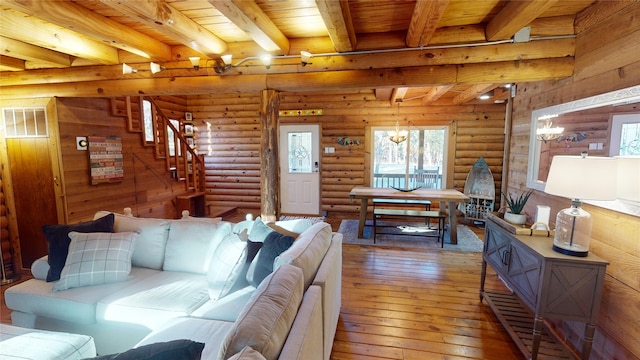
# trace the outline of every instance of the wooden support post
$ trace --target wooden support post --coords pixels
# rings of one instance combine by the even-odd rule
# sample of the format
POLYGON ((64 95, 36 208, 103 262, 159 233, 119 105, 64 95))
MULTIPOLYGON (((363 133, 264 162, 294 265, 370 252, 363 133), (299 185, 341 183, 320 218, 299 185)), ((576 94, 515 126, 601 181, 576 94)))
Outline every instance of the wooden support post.
POLYGON ((279 188, 278 159, 278 145, 277 132, 279 101, 279 93, 274 90, 263 90, 261 94, 261 106, 260 110, 261 128, 261 144, 260 148, 261 158, 261 178, 260 182, 261 196, 261 218, 265 221, 274 221, 278 219, 279 188))

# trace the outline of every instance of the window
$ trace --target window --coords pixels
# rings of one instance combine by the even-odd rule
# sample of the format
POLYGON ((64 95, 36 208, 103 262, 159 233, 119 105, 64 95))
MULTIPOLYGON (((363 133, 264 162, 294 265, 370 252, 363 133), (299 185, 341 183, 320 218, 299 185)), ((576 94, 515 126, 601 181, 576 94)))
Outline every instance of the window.
MULTIPOLYGON (((174 132, 170 126, 167 126, 167 136, 169 155, 172 156, 176 156, 176 146, 178 150, 178 155, 181 155, 181 151, 180 142, 179 138, 174 134, 174 132)), ((169 119, 170 123, 179 131, 180 127, 179 121, 177 120, 169 119)))
POLYGON ((445 184, 447 139, 448 127, 419 127, 410 130, 407 140, 398 144, 389 140, 388 129, 384 128, 373 128, 373 144, 372 159, 373 169, 371 187, 394 187, 406 189, 419 187, 443 189, 445 184))
POLYGON ((26 108, 3 108, 3 119, 5 130, 5 136, 8 138, 44 137, 49 137, 45 107, 28 107, 26 108))
POLYGON ((610 156, 614 156, 618 155, 623 156, 640 155, 640 114, 616 114, 612 116, 611 143, 610 156))
POLYGON ((289 161, 288 168, 289 173, 310 173, 313 171, 312 164, 312 157, 311 150, 313 149, 312 144, 312 132, 289 132, 288 137, 289 161))
POLYGON ((144 135, 145 143, 155 144, 154 124, 154 120, 153 107, 151 102, 147 100, 142 100, 143 120, 144 135))

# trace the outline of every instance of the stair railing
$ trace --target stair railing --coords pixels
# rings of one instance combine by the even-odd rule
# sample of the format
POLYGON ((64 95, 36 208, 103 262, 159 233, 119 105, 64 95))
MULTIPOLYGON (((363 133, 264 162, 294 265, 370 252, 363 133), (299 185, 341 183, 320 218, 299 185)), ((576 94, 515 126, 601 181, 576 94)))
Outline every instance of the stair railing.
POLYGON ((169 140, 167 131, 163 131, 164 137, 164 144, 168 171, 171 167, 171 164, 175 164, 178 180, 185 179, 185 190, 192 190, 195 192, 204 192, 205 188, 205 176, 204 155, 198 155, 195 150, 188 146, 186 138, 172 123, 155 101, 151 96, 143 96, 153 104, 159 118, 159 127, 162 126, 164 130, 168 127, 172 130, 180 145, 180 152, 176 146, 173 156, 169 152, 169 140))

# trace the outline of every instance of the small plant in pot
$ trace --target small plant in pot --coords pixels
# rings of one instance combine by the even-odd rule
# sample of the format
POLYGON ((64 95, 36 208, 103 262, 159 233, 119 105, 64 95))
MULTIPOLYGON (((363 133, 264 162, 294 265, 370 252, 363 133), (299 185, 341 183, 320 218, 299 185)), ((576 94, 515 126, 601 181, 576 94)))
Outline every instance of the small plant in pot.
POLYGON ((508 196, 506 194, 502 193, 506 201, 509 208, 510 212, 505 212, 504 217, 505 220, 513 224, 520 225, 525 224, 526 220, 526 214, 522 213, 523 210, 526 203, 533 192, 533 190, 529 190, 529 191, 525 193, 521 193, 518 197, 508 196))

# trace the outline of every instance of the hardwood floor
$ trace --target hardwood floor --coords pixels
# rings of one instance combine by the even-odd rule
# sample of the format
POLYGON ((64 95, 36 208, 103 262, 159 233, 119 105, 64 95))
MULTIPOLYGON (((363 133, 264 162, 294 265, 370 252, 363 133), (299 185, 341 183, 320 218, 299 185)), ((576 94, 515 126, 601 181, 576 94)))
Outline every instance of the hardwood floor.
MULTIPOLYGON (((349 245, 343 245, 343 279, 342 306, 331 358, 337 360, 370 360, 393 359, 413 360, 444 359, 448 360, 465 359, 522 359, 521 354, 486 303, 480 303, 478 294, 481 266, 481 254, 449 251, 427 251, 418 249, 349 245)), ((488 289, 507 290, 491 271, 486 283, 488 289)), ((2 296, 1 322, 10 324, 10 317, 2 296)), ((327 218, 335 232, 343 217, 327 218)), ((483 229, 470 227, 482 238, 483 229)), ((232 217, 228 221, 238 221, 244 219, 232 217)), ((3 293, 8 286, 2 286, 3 293)))
MULTIPOLYGON (((478 291, 480 280, 480 254, 448 251, 428 251, 413 249, 389 248, 370 246, 343 245, 343 292, 341 313, 331 359, 338 359, 515 359, 523 357, 487 305, 479 302, 478 291)), ((486 287, 492 289, 505 289, 494 274, 488 277, 486 287)))

